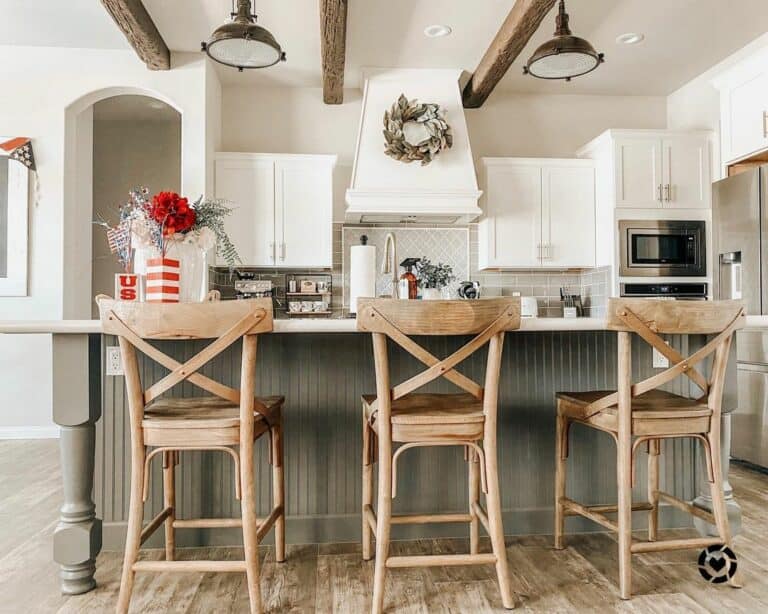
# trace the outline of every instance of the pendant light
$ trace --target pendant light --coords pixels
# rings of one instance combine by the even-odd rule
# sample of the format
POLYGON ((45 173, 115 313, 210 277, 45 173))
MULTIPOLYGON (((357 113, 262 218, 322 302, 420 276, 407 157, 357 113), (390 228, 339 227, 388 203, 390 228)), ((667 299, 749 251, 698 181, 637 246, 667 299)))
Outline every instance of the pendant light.
POLYGON ((256 24, 256 15, 251 13, 251 0, 237 0, 237 11, 231 13, 232 20, 217 28, 211 35, 208 41, 201 44, 201 48, 211 59, 222 64, 238 68, 238 70, 269 67, 280 61, 285 61, 286 56, 272 34, 264 28, 256 24))
POLYGON ((560 0, 554 37, 537 48, 524 68, 523 72, 542 79, 564 79, 569 82, 572 78, 586 74, 598 67, 600 63, 604 62, 604 54, 596 52, 592 45, 584 39, 572 35, 569 26, 569 17, 565 10, 565 0, 560 0))

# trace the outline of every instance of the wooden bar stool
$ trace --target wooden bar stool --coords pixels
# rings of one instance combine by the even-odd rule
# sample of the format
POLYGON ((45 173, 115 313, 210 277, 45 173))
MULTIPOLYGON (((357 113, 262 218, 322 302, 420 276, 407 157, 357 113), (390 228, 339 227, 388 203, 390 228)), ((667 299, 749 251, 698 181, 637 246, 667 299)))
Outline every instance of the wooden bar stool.
POLYGON ((504 608, 512 609, 513 605, 504 540, 498 480, 496 433, 498 387, 504 332, 520 326, 520 298, 457 301, 414 301, 387 299, 358 299, 357 330, 372 332, 376 378, 376 395, 363 395, 363 460, 362 510, 363 558, 369 561, 372 555, 372 535, 376 538, 376 557, 372 609, 375 614, 383 611, 386 568, 454 565, 495 564, 504 608), (426 446, 464 446, 467 452, 469 479, 469 509, 468 514, 392 515, 392 500, 396 494, 397 460, 409 448, 426 446), (470 524, 470 554, 418 556, 388 556, 391 524, 430 523, 435 522, 466 522, 470 524), (390 382, 387 337, 428 367, 425 371, 393 387, 390 382), (414 335, 476 335, 471 341, 441 361, 410 338, 414 335), (484 387, 454 369, 487 344, 489 345, 484 387), (465 392, 452 394, 427 394, 414 391, 441 377, 447 379, 465 392), (491 539, 493 554, 480 554, 478 550, 478 524, 483 524, 491 539), (373 512, 373 462, 378 462, 377 513, 373 512), (487 513, 480 504, 480 485, 486 496, 487 513), (394 451, 393 443, 403 444, 394 451))
POLYGON ((628 600, 631 595, 631 554, 722 545, 730 545, 731 539, 724 497, 720 442, 721 408, 726 369, 732 339, 736 330, 744 326, 745 318, 742 303, 735 301, 701 302, 674 302, 643 299, 610 299, 608 307, 608 329, 618 331, 618 391, 562 392, 557 394, 555 517, 555 548, 562 549, 565 516, 580 515, 618 533, 620 597, 628 600), (566 497, 566 468, 569 427, 574 422, 610 433, 617 444, 618 505, 583 505, 566 497), (703 448, 713 504, 713 514, 659 490, 659 460, 661 439, 692 438, 700 441, 703 448), (659 505, 660 501, 704 519, 717 528, 718 536, 657 541, 659 505), (631 382, 631 334, 636 334, 666 357, 672 363, 669 368, 635 384, 631 382), (632 505, 632 488, 634 481, 633 463, 636 450, 644 442, 648 447, 648 502, 632 505), (662 339, 661 334, 715 335, 708 343, 688 357, 684 357, 662 339), (657 388, 681 376, 687 376, 701 391, 701 396, 692 400, 657 388), (631 532, 631 515, 633 510, 649 511, 648 541, 633 540, 631 532), (695 368, 709 355, 714 355, 709 379, 695 368), (610 519, 605 513, 618 513, 617 521, 610 519))
POLYGON ((285 559, 285 528, 281 410, 284 397, 254 398, 257 336, 273 330, 271 299, 200 303, 162 304, 119 302, 100 295, 97 299, 104 333, 118 336, 125 375, 130 416, 131 448, 131 490, 127 537, 117 612, 128 611, 136 571, 210 572, 246 572, 251 613, 262 611, 259 577, 258 544, 271 528, 275 527, 276 561, 285 559), (236 470, 235 493, 241 504, 241 518, 180 519, 176 517, 175 488, 175 469, 181 450, 213 450, 227 453, 233 458, 236 470), (175 528, 242 527, 245 557, 242 561, 175 561, 175 528), (270 458, 273 474, 273 509, 266 519, 257 519, 254 477, 254 441, 266 433, 270 439, 270 458), (241 338, 242 346, 240 391, 217 382, 198 372, 203 366, 241 338), (161 454, 163 463, 164 509, 143 528, 143 506, 148 494, 151 459, 161 454), (186 339, 216 339, 195 356, 182 364, 159 350, 146 340, 181 340, 186 339), (165 528, 166 559, 162 561, 138 561, 140 545, 162 524, 165 528), (145 390, 140 378, 136 349, 171 372, 145 390), (163 393, 186 380, 215 396, 192 398, 159 398, 163 393))

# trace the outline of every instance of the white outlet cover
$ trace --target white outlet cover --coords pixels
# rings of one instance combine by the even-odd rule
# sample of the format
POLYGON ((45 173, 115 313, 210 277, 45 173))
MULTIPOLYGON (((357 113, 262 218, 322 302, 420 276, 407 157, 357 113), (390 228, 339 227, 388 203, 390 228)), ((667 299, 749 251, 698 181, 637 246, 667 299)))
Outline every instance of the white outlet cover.
POLYGON ((120 350, 119 346, 108 346, 106 349, 106 376, 120 376, 124 374, 122 366, 120 350))
POLYGON ((653 353, 653 368, 669 368, 669 360, 656 349, 654 347, 652 351, 653 353))

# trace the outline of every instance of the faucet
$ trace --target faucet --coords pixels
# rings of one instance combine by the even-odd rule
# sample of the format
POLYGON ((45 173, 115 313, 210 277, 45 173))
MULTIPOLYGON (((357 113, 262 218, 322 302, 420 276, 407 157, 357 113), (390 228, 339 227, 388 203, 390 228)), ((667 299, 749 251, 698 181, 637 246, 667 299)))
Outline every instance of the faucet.
POLYGON ((396 242, 395 235, 391 232, 386 235, 385 241, 384 254, 381 269, 382 274, 392 274, 392 290, 391 297, 397 299, 398 297, 398 270, 396 250, 396 242))

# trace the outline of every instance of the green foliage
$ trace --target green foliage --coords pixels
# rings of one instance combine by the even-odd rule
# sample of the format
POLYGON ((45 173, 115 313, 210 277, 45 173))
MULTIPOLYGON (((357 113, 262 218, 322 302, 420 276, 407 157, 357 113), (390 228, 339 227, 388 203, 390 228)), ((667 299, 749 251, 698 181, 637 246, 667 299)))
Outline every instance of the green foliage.
POLYGON ((209 228, 215 235, 217 240, 216 251, 226 262, 231 269, 238 263, 243 263, 235 247, 224 228, 224 219, 233 212, 233 208, 228 206, 226 201, 222 199, 205 198, 201 197, 194 205, 196 213, 196 219, 193 231, 209 228))
POLYGON ((422 257, 416 265, 419 286, 423 288, 434 288, 441 289, 447 286, 448 284, 456 279, 451 265, 442 263, 433 264, 428 258, 422 257))

